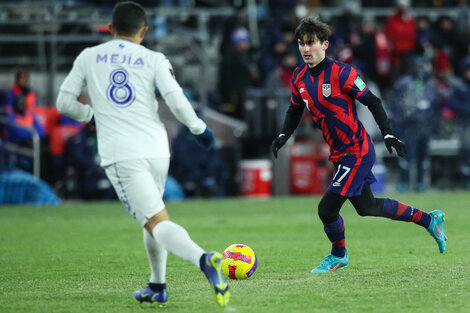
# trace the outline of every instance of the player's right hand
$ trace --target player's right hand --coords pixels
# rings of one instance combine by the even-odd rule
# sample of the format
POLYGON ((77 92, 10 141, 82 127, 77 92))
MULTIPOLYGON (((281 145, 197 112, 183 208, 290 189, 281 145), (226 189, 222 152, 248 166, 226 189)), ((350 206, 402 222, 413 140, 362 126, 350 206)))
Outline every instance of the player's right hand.
POLYGON ((279 149, 287 142, 288 138, 286 135, 281 133, 279 136, 274 139, 271 145, 271 150, 275 158, 277 158, 279 149))
POLYGON ((213 133, 207 126, 203 133, 199 134, 200 135, 195 135, 195 137, 198 143, 203 146, 206 150, 210 150, 214 145, 215 141, 213 133))

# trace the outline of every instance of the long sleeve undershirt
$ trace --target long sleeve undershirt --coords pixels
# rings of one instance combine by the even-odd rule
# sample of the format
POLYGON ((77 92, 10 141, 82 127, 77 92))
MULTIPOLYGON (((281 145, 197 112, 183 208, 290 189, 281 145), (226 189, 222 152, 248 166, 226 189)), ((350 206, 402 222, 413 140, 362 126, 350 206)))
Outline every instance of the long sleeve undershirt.
POLYGON ((368 107, 381 131, 381 132, 384 137, 388 134, 392 134, 391 124, 383 107, 381 100, 376 96, 369 90, 361 99, 358 99, 361 103, 368 107))
POLYGON ((189 101, 184 94, 182 90, 172 92, 164 96, 164 99, 172 113, 176 118, 180 122, 189 128, 192 134, 197 135, 203 133, 207 126, 206 126, 205 122, 198 118, 192 106, 189 101))
POLYGON ((83 122, 88 122, 92 119, 93 115, 93 109, 90 105, 84 104, 78 101, 76 96, 64 91, 60 91, 58 96, 56 105, 59 112, 68 116, 78 121, 83 122))
MULTIPOLYGON (((383 107, 381 100, 377 97, 369 90, 365 96, 358 100, 363 104, 366 105, 371 112, 375 120, 381 131, 383 136, 388 134, 392 134, 391 124, 383 107)), ((285 134, 289 138, 295 130, 300 122, 304 111, 304 106, 297 106, 291 105, 286 113, 285 119, 281 133, 285 134)))

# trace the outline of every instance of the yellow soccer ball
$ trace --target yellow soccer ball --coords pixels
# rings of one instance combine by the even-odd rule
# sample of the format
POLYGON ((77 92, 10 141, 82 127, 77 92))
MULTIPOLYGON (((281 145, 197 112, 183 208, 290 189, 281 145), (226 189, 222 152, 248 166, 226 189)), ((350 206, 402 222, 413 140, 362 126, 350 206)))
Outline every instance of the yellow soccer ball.
POLYGON ((248 278, 252 276, 256 270, 257 266, 257 258, 253 250, 249 246, 242 244, 233 244, 225 249, 223 253, 223 272, 228 278, 235 279, 239 280, 248 278))

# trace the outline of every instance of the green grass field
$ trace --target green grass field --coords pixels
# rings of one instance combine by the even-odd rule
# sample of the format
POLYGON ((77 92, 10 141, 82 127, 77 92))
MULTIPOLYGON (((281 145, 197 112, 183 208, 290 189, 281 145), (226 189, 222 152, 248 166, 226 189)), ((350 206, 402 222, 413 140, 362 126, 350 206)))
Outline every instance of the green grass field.
POLYGON ((0 312, 225 312, 375 312, 470 312, 470 254, 469 249, 470 193, 417 194, 396 195, 396 199, 427 211, 442 207, 446 214, 446 233, 449 238, 446 254, 439 255, 437 245, 424 229, 413 224, 377 218, 360 218, 348 202, 341 211, 346 223, 346 240, 350 261, 348 268, 329 274, 310 274, 310 270, 321 262, 323 256, 329 252, 330 246, 316 213, 319 197, 295 197, 266 200, 239 199, 187 201, 167 204, 172 219, 186 228, 194 240, 206 250, 221 250, 233 243, 245 243, 255 251, 258 257, 258 269, 252 278, 244 281, 231 281, 232 298, 228 308, 222 309, 216 305, 203 274, 191 264, 169 255, 167 274, 169 305, 165 308, 157 308, 150 305, 140 305, 132 298, 132 292, 144 286, 148 278, 148 265, 139 225, 133 221, 120 203, 68 203, 59 207, 0 207, 0 312))

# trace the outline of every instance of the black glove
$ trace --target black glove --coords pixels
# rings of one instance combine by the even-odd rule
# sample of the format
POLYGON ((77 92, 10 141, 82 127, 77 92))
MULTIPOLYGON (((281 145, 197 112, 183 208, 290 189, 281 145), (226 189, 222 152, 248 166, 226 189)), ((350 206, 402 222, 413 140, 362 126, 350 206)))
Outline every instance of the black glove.
POLYGON ((398 155, 398 156, 403 157, 407 154, 406 148, 404 143, 393 135, 388 134, 384 136, 384 142, 386 147, 390 154, 392 154, 392 147, 394 147, 398 155))
POLYGON ((271 146, 271 150, 275 158, 277 158, 278 152, 281 147, 287 142, 288 138, 286 135, 281 133, 280 135, 273 140, 271 146))
POLYGON ((210 150, 214 145, 215 141, 213 133, 207 126, 206 128, 202 134, 196 135, 195 136, 195 137, 199 144, 203 146, 206 150, 210 150))

